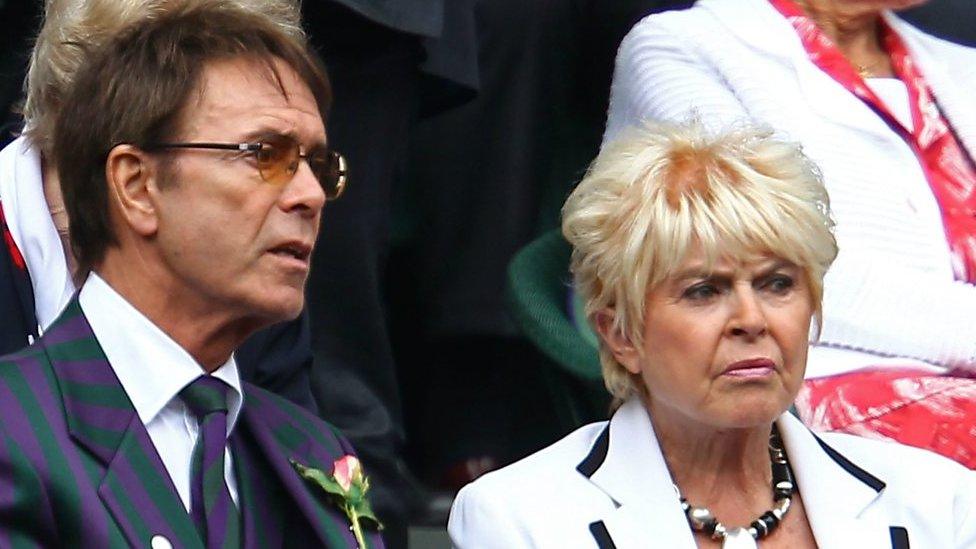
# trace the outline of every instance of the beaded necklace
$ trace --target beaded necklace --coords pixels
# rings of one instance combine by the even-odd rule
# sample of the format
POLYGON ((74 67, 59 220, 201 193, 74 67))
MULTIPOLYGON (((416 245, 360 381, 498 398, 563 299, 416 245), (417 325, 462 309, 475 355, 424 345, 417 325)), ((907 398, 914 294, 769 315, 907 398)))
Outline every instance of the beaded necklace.
POLYGON ((705 533, 715 540, 723 540, 723 549, 757 549, 757 541, 769 535, 780 523, 790 509, 792 497, 795 491, 795 486, 787 457, 777 429, 774 424, 771 432, 768 445, 771 463, 774 507, 761 515, 747 527, 737 527, 729 529, 715 518, 708 508, 692 506, 682 495, 675 484, 681 505, 692 531, 705 533))

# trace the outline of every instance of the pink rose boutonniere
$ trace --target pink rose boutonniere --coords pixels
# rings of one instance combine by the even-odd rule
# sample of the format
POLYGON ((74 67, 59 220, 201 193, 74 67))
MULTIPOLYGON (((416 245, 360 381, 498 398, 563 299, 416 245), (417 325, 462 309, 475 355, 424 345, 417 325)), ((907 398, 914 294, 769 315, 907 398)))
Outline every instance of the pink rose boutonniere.
POLYGON ((308 467, 294 460, 290 461, 301 477, 311 482, 326 492, 350 520, 350 526, 360 549, 366 549, 363 525, 382 530, 382 525, 375 516, 366 497, 369 487, 369 479, 364 475, 360 462, 355 456, 347 455, 334 462, 332 474, 328 474, 319 469, 308 467))

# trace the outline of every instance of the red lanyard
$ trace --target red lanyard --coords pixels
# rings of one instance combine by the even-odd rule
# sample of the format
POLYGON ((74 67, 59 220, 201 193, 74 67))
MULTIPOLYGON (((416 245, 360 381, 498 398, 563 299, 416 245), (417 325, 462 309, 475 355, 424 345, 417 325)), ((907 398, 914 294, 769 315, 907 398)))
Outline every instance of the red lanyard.
POLYGON ((911 131, 894 116, 889 108, 869 87, 853 65, 803 10, 791 0, 770 0, 771 4, 792 24, 812 62, 870 107, 897 133, 911 146, 922 167, 929 185, 941 208, 945 232, 952 251, 956 276, 972 283, 976 282, 976 167, 949 127, 924 76, 902 40, 884 20, 879 21, 883 45, 888 53, 896 77, 907 86, 913 127, 911 131))

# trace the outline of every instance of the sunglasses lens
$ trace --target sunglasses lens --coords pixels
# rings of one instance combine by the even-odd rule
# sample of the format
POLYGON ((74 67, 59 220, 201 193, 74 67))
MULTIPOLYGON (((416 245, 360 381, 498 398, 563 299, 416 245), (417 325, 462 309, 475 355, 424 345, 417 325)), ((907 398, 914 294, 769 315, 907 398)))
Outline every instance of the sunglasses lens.
POLYGON ((346 177, 345 161, 341 155, 333 151, 322 150, 308 156, 308 160, 309 164, 320 183, 327 198, 332 199, 338 198, 343 192, 345 187, 346 177))
POLYGON ((287 183, 297 170, 300 155, 299 144, 288 136, 274 136, 265 139, 261 142, 262 148, 255 153, 258 167, 263 179, 271 184, 280 185, 287 183))

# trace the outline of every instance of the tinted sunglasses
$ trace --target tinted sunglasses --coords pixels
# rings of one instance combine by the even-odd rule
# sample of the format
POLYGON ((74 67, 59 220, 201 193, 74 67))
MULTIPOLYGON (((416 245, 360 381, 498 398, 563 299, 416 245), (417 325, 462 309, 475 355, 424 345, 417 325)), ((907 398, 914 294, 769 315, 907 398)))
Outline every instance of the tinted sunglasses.
POLYGON ((298 170, 300 160, 305 159, 313 174, 320 183, 327 199, 333 200, 342 195, 346 187, 347 175, 346 161, 342 155, 323 146, 314 147, 302 154, 300 143, 291 136, 280 134, 261 137, 260 141, 248 143, 213 143, 209 142, 155 143, 143 145, 142 149, 148 151, 171 149, 199 149, 232 150, 250 153, 255 157, 258 170, 263 180, 273 185, 283 186, 289 182, 298 170))

